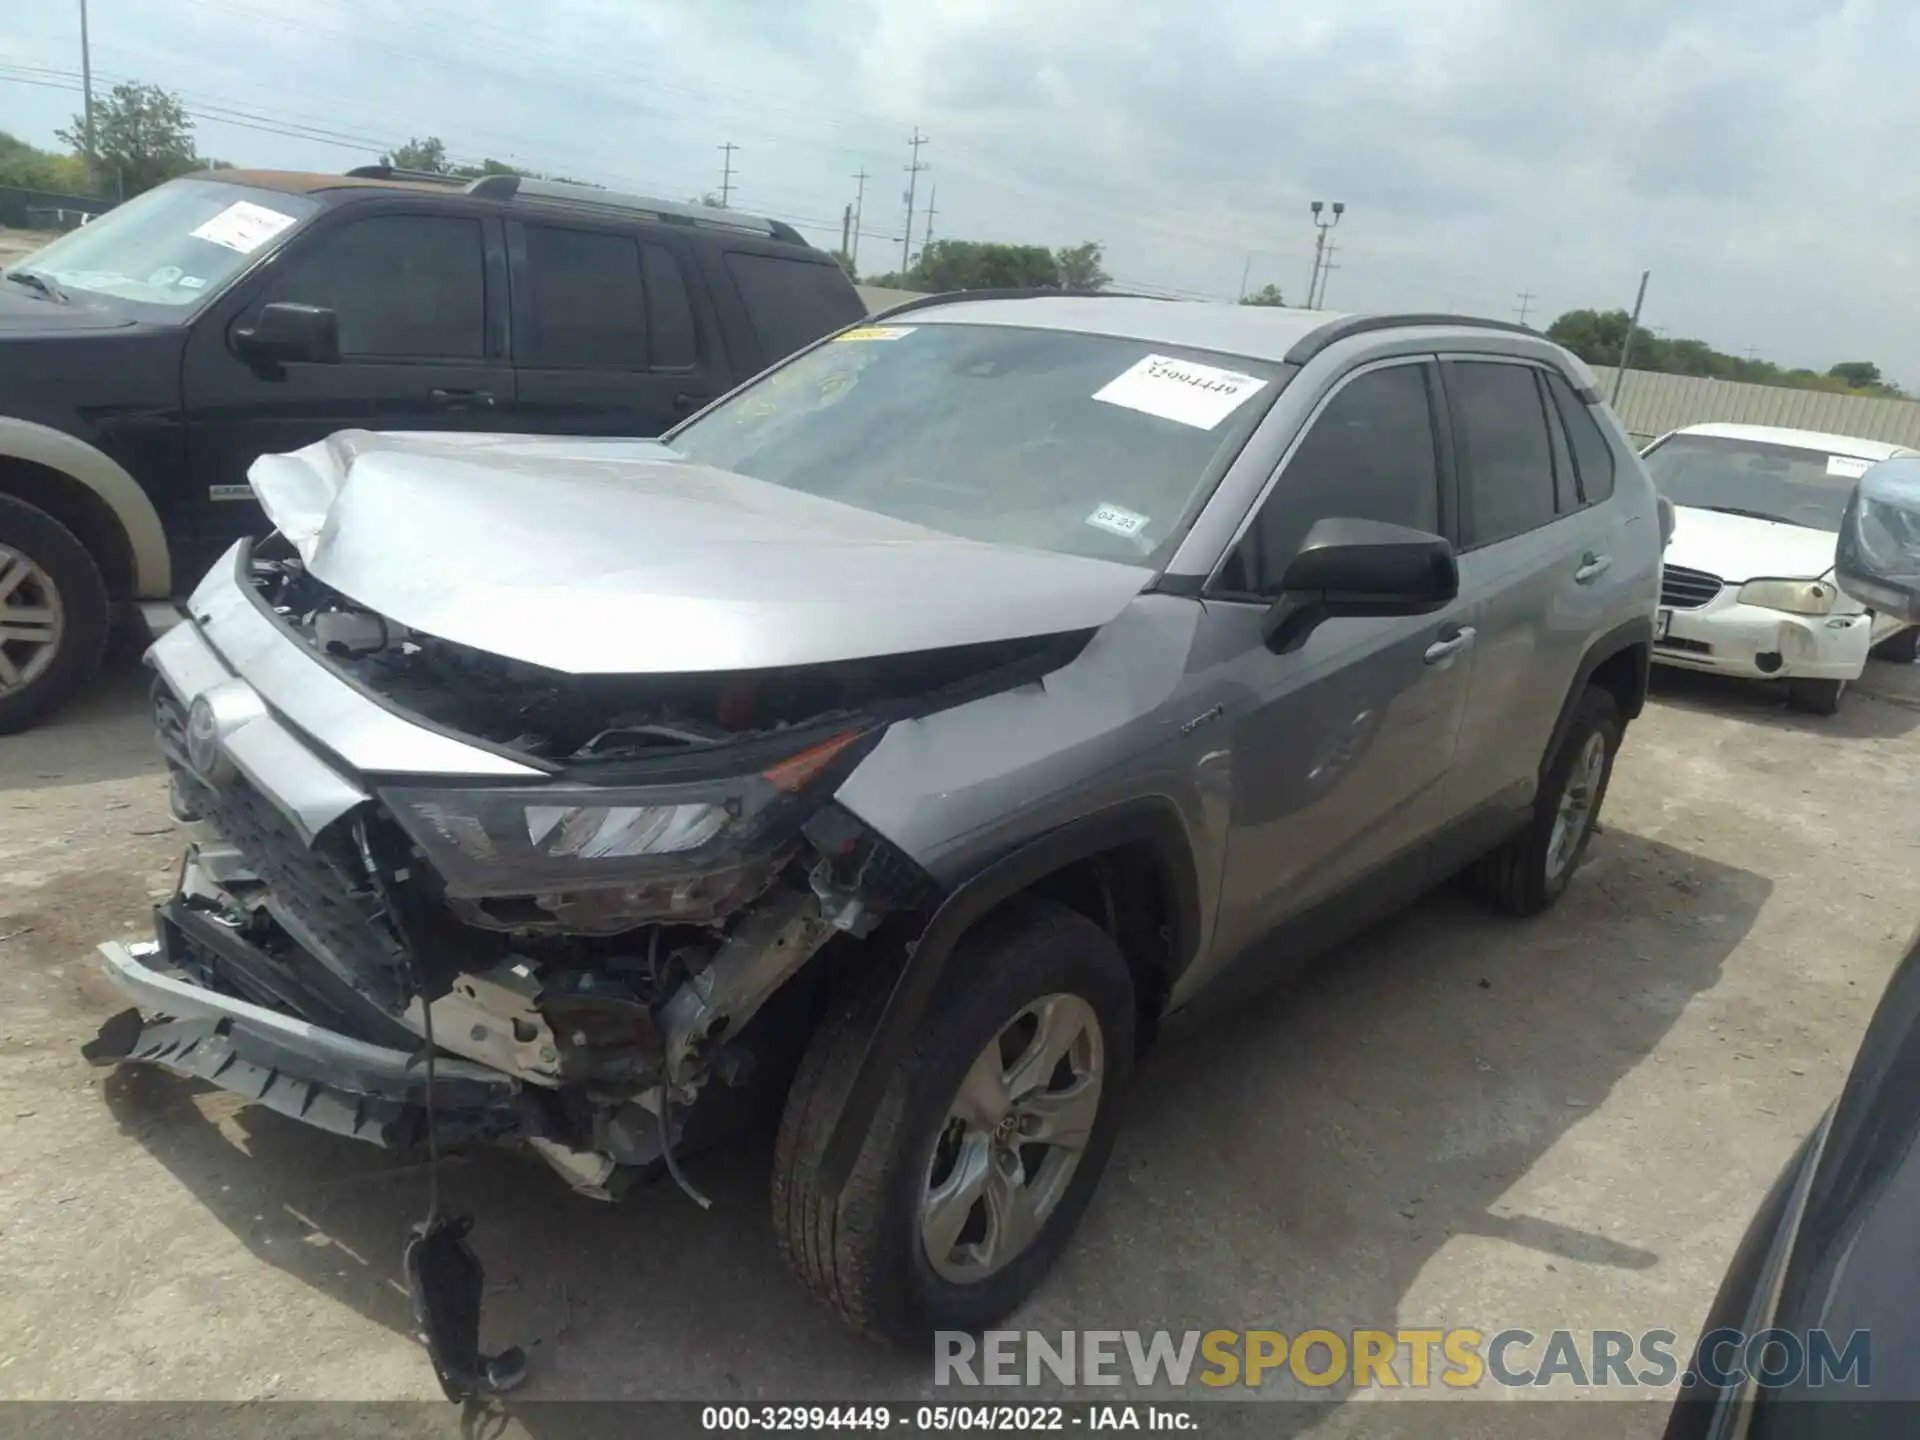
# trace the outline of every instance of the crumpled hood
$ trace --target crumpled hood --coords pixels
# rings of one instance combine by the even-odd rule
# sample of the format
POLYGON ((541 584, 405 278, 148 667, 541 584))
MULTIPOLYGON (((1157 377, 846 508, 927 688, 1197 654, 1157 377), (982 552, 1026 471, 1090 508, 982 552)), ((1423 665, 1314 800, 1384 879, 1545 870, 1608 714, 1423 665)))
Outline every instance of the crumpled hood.
POLYGON ((1663 558, 1665 563, 1705 571, 1735 585, 1754 578, 1820 578, 1834 566, 1837 536, 1826 531, 1677 505, 1675 531, 1663 558))
POLYGON ((1139 567, 969 541, 683 459, 656 441, 348 431, 296 452, 260 458, 248 475, 263 508, 315 577, 368 609, 445 640, 569 673, 670 673, 805 665, 1074 631, 1101 626, 1120 612, 1149 578, 1139 567))

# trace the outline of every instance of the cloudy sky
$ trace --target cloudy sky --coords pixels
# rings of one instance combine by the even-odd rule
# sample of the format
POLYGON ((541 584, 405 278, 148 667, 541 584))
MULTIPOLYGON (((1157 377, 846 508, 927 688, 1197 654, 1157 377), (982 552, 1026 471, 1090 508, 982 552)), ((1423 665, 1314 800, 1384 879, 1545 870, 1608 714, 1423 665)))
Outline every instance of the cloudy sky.
MULTIPOLYGON (((1645 324, 1793 365, 1866 358, 1920 390, 1920 85, 1920 7, 1907 0, 1361 0, 944 0, 406 0, 89 0, 96 79, 145 78, 179 92, 196 112, 201 151, 242 164, 338 169, 413 134, 439 134, 457 158, 491 156, 679 199, 719 186, 722 142, 737 144, 735 204, 792 219, 813 237, 837 243, 840 214, 867 170, 862 270, 897 266, 910 133, 926 134, 919 197, 935 194, 934 235, 1057 244, 1099 239, 1119 280, 1139 288, 1230 299, 1243 276, 1303 296, 1312 252, 1311 198, 1346 201, 1327 301, 1333 309, 1442 308, 1511 317, 1528 290, 1535 322, 1576 306, 1630 306, 1640 270, 1651 269, 1645 324)), ((0 41, 0 127, 45 145, 77 107, 78 0, 13 6, 0 41)))

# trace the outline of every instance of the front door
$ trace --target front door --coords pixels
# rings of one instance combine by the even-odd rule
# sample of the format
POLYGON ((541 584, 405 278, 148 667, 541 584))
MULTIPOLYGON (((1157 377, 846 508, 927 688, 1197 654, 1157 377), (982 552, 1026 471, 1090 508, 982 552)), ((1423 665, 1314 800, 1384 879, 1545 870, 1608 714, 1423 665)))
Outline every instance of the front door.
POLYGON ((512 408, 514 378, 504 351, 504 323, 490 323, 490 291, 503 291, 504 264, 488 265, 487 221, 469 215, 385 211, 370 215, 344 214, 298 239, 245 289, 201 321, 188 345, 184 374, 189 462, 196 476, 190 555, 176 550, 178 586, 186 589, 233 539, 266 528, 246 485, 246 471, 261 454, 291 451, 344 429, 423 430, 497 428, 512 408), (231 333, 273 301, 296 301, 332 308, 338 319, 341 356, 338 364, 252 365, 233 348, 231 333))
POLYGON ((1245 701, 1230 711, 1231 816, 1214 951, 1228 956, 1371 876, 1394 893, 1368 891, 1370 907, 1383 914, 1425 883, 1425 839, 1447 821, 1446 778, 1458 739, 1474 657, 1474 606, 1469 600, 1421 617, 1331 619, 1320 625, 1298 651, 1275 655, 1261 642, 1260 621, 1281 574, 1315 521, 1332 517, 1374 519, 1441 534, 1447 529, 1434 422, 1432 364, 1408 359, 1357 371, 1332 392, 1281 469, 1209 596, 1210 651, 1230 657, 1245 685, 1245 701))

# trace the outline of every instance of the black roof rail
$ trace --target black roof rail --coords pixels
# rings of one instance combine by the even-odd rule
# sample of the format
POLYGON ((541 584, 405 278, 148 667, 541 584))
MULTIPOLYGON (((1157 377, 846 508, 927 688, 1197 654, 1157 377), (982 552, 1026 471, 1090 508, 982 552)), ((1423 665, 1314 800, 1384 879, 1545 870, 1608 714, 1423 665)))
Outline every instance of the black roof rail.
POLYGON ((1353 336, 1382 330, 1428 326, 1453 326, 1495 330, 1543 338, 1538 330, 1517 323, 1457 314, 1416 312, 1401 314, 1380 314, 1348 316, 1328 322, 1300 338, 1285 354, 1284 362, 1293 365, 1304 365, 1331 345, 1353 336))
POLYGON ((551 181, 511 174, 481 176, 465 186, 468 193, 483 199, 544 201, 578 207, 619 211, 687 227, 725 231, 814 249, 791 225, 766 217, 715 207, 671 201, 566 182, 551 181))
POLYGON ((344 172, 345 178, 396 180, 439 183, 451 186, 464 186, 466 181, 461 177, 438 172, 408 169, 382 164, 369 164, 351 168, 344 172))
POLYGON ((1056 298, 1108 298, 1164 300, 1168 297, 1104 290, 1095 291, 1028 287, 937 292, 921 294, 869 315, 864 323, 869 323, 900 314, 936 305, 966 301, 1056 298))

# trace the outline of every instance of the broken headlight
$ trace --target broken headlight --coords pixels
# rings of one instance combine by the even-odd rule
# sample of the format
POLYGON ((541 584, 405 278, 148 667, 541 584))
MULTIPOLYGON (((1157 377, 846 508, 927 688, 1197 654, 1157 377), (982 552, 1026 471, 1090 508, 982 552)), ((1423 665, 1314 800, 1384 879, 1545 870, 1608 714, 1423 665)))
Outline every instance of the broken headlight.
POLYGON ((601 785, 559 780, 539 785, 466 787, 396 785, 382 789, 380 799, 439 872, 450 895, 463 898, 546 897, 738 868, 744 852, 770 853, 794 838, 816 805, 816 799, 856 764, 870 731, 848 730, 747 773, 675 778, 663 764, 658 783, 601 785))
POLYGON ((1743 604, 1788 613, 1816 616, 1830 614, 1835 605, 1836 589, 1831 583, 1819 580, 1758 579, 1746 582, 1738 591, 1738 601, 1743 604))

